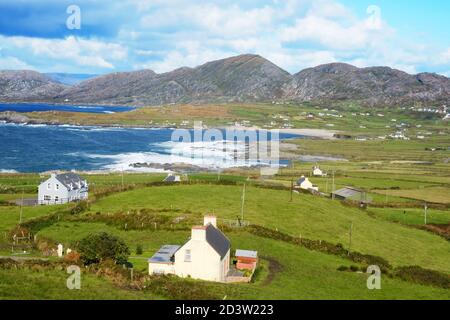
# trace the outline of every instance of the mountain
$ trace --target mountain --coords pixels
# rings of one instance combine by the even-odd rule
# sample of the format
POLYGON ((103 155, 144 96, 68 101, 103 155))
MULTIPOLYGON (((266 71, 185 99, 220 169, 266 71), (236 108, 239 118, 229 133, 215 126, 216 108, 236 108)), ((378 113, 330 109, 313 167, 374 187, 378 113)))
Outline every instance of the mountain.
POLYGON ((236 57, 210 62, 195 68, 181 68, 167 73, 157 74, 149 70, 124 73, 115 73, 88 80, 68 89, 56 97, 60 99, 88 103, 103 103, 149 105, 156 105, 170 103, 177 103, 222 101, 267 101, 282 98, 282 85, 286 84, 292 80, 291 75, 264 58, 256 55, 242 55, 236 57))
POLYGON ((423 73, 416 75, 411 75, 404 72, 386 67, 358 68, 344 63, 332 63, 304 70, 294 75, 291 83, 284 88, 286 99, 299 101, 342 100, 356 100, 368 104, 384 105, 403 104, 413 102, 448 102, 450 98, 450 79, 439 75, 428 73, 423 73))
POLYGON ((430 73, 412 75, 387 67, 358 68, 344 63, 333 63, 306 69, 292 75, 261 56, 248 54, 210 62, 195 68, 180 68, 170 72, 158 74, 150 70, 145 70, 107 74, 82 81, 72 86, 61 85, 62 80, 54 76, 50 77, 30 71, 6 71, 0 73, 0 101, 40 101, 124 105, 158 105, 174 103, 254 102, 291 101, 307 101, 328 102, 349 100, 358 101, 366 105, 395 105, 419 102, 450 104, 450 78, 430 73))
POLYGON ((66 89, 66 86, 56 82, 44 75, 34 71, 23 70, 25 71, 0 71, 0 101, 12 102, 43 101, 49 101, 60 92, 66 89))
POLYGON ((61 73, 47 73, 43 74, 45 75, 54 81, 65 85, 72 86, 77 84, 81 82, 98 76, 99 75, 87 74, 81 74, 61 73))

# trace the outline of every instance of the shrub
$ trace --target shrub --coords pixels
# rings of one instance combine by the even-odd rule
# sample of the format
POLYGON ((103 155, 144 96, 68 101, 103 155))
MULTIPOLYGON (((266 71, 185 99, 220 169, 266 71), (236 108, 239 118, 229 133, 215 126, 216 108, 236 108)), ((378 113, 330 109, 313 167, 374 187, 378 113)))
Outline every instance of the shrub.
POLYGON ((73 207, 70 213, 73 215, 76 214, 79 214, 89 209, 89 203, 86 201, 79 201, 74 208, 73 207))
POLYGON ((92 234, 81 240, 78 247, 78 251, 80 252, 80 256, 83 263, 87 265, 101 262, 107 259, 111 259, 118 264, 125 264, 130 254, 130 250, 123 240, 113 235, 104 232, 96 234, 92 234))
POLYGON ((416 283, 449 289, 450 287, 450 278, 446 275, 442 273, 432 270, 424 269, 418 266, 408 266, 404 267, 400 267, 395 270, 395 276, 396 276, 406 281, 414 282, 416 283))
POLYGON ((136 247, 136 254, 138 255, 142 255, 143 253, 143 249, 142 245, 138 244, 136 247))

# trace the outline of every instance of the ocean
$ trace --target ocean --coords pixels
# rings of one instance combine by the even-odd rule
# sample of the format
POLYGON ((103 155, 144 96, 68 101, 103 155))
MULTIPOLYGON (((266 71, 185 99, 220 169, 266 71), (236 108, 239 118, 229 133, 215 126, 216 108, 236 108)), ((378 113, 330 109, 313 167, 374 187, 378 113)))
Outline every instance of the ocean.
POLYGON ((89 105, 61 105, 39 104, 35 103, 25 104, 22 103, 18 104, 10 104, 0 103, 0 112, 8 111, 21 112, 19 113, 28 112, 35 112, 56 111, 73 112, 96 113, 105 113, 103 114, 112 113, 132 111, 136 107, 122 106, 111 106, 89 105))
MULTIPOLYGON (((49 125, 27 125, 4 123, 0 123, 0 172, 42 172, 52 170, 69 170, 92 171, 98 170, 113 171, 147 171, 156 172, 163 170, 159 168, 135 167, 129 165, 137 163, 147 163, 166 164, 183 163, 213 170, 234 167, 250 166, 264 164, 264 160, 251 160, 240 156, 236 157, 236 153, 244 153, 248 146, 242 141, 232 142, 225 139, 207 142, 172 141, 173 129, 160 128, 150 129, 113 128, 61 125, 57 126, 49 125), (233 148, 229 147, 232 143, 233 148)), ((299 136, 287 134, 280 134, 279 139, 287 139, 299 136)), ((192 130, 187 132, 192 135, 192 130)))

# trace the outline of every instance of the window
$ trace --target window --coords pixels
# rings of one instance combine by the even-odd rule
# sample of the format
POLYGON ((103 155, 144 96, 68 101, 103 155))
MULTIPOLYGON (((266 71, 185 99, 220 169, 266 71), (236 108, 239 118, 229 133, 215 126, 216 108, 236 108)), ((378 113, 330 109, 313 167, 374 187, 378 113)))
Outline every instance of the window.
POLYGON ((44 201, 51 201, 51 196, 47 195, 44 195, 44 201))
POLYGON ((191 262, 191 250, 185 250, 185 257, 184 261, 187 262, 191 262))
POLYGON ((59 197, 57 196, 55 196, 55 202, 58 202, 59 201, 59 197))
POLYGON ((55 186, 56 190, 59 190, 59 184, 56 184, 55 186))
POLYGON ((50 190, 51 188, 51 183, 48 183, 47 185, 47 189, 50 190))

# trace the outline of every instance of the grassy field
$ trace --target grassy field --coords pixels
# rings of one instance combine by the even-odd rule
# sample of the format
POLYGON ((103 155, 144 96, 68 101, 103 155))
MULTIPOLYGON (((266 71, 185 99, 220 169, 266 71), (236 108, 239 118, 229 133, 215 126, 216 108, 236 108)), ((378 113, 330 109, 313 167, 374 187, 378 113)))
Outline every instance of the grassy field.
MULTIPOLYGON (((287 141, 284 152, 292 162, 272 177, 260 177, 258 170, 228 169, 221 173, 195 173, 183 177, 187 184, 159 186, 164 174, 98 174, 84 173, 90 184, 90 204, 87 210, 78 214, 62 213, 60 220, 44 225, 37 230, 37 239, 46 239, 76 249, 78 242, 89 234, 105 231, 123 238, 131 250, 130 260, 136 273, 143 276, 147 271, 147 260, 162 244, 182 244, 189 238, 191 224, 201 224, 203 214, 214 213, 223 226, 241 216, 242 185, 246 183, 244 221, 296 238, 330 242, 352 252, 371 255, 387 260, 392 266, 388 274, 382 275, 382 290, 368 290, 366 286, 367 274, 362 272, 366 265, 352 261, 347 254, 340 256, 314 250, 283 240, 260 236, 246 229, 226 227, 226 233, 232 242, 232 249, 256 249, 261 259, 259 268, 252 283, 236 285, 209 283, 187 279, 151 279, 145 289, 133 290, 84 270, 81 291, 70 291, 65 288, 66 272, 57 269, 21 268, 16 270, 0 268, 0 299, 183 299, 191 297, 221 299, 362 299, 450 299, 450 290, 403 280, 393 274, 397 268, 414 265, 450 276, 450 244, 448 239, 432 230, 424 230, 424 201, 429 203, 427 223, 446 228, 450 223, 450 173, 449 126, 437 116, 414 113, 398 108, 377 108, 364 113, 358 105, 346 103, 327 107, 312 105, 229 104, 204 106, 180 105, 138 109, 132 112, 106 115, 52 112, 26 114, 31 118, 50 122, 94 125, 192 127, 195 121, 201 121, 210 127, 227 126, 247 120, 246 125, 270 128, 324 128, 351 135, 349 140, 295 139, 287 141), (309 178, 325 193, 324 197, 294 193, 291 201, 290 183, 303 175, 310 176, 314 162, 303 162, 301 156, 332 156, 344 161, 323 161, 318 164, 329 176, 309 178), (331 200, 326 194, 345 185, 363 189, 374 199, 367 210, 358 209, 358 205, 331 200), (400 125, 411 140, 404 141, 379 138, 398 131, 400 125), (155 217, 165 217, 167 224, 131 226, 125 222, 150 221, 155 217), (179 226, 173 221, 180 217, 187 218, 179 226), (345 267, 353 267, 353 271, 337 271, 345 267), (143 248, 143 254, 137 254, 137 245, 143 248), (355 137, 365 137, 366 141, 357 141, 355 137)), ((0 174, 0 256, 11 255, 9 232, 18 225, 21 211, 23 223, 72 207, 74 204, 54 207, 20 207, 10 204, 12 200, 37 196, 37 185, 46 177, 36 174, 0 174)), ((24 254, 15 251, 15 256, 43 257, 39 250, 33 249, 24 254)), ((58 258, 51 256, 50 261, 59 262, 58 258)))

